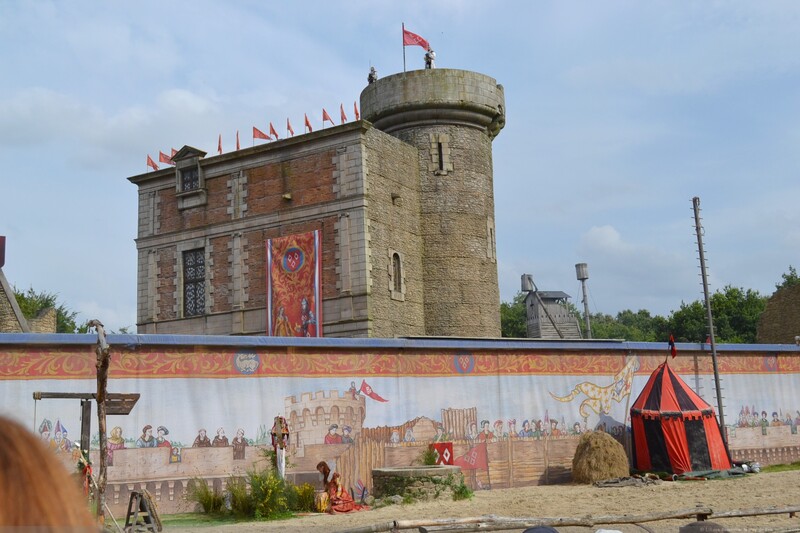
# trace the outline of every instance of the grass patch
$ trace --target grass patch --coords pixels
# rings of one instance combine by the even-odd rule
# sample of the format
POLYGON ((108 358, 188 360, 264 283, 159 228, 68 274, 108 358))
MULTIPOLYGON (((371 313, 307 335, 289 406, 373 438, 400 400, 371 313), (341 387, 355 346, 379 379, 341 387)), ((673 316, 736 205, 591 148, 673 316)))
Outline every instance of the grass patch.
POLYGON ((800 461, 799 461, 788 464, 782 464, 766 466, 761 466, 761 473, 768 473, 788 471, 800 470, 800 461))
POLYGON ((199 513, 180 513, 182 514, 164 515, 160 516, 162 523, 165 527, 169 526, 176 527, 193 527, 197 526, 204 527, 208 527, 217 526, 223 524, 234 523, 237 521, 232 517, 215 516, 199 513))

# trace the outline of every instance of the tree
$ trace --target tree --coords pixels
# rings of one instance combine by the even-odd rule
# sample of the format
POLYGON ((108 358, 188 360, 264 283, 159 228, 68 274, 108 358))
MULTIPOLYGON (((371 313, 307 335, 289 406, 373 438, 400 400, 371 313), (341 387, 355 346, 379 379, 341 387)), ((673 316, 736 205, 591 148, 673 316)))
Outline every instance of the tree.
POLYGON ((658 315, 652 316, 648 310, 640 310, 636 312, 629 310, 624 310, 617 313, 616 317, 601 313, 590 315, 592 337, 596 339, 623 339, 631 341, 656 342, 662 341, 668 338, 668 320, 658 315))
POLYGON ((36 292, 32 287, 23 293, 15 287, 12 288, 21 311, 26 319, 33 319, 37 317, 40 312, 48 308, 54 308, 56 311, 56 333, 84 333, 88 331, 88 327, 86 323, 78 325, 76 320, 79 313, 72 311, 63 304, 59 304, 57 298, 56 294, 45 292, 36 292))
MULTIPOLYGON (((722 290, 716 291, 710 298, 715 331, 715 340, 730 343, 755 343, 758 321, 766 306, 767 297, 761 296, 756 290, 739 288, 728 285, 722 290)), ((680 309, 672 313, 669 319, 669 327, 677 342, 705 342, 708 335, 707 318, 705 304, 698 300, 689 304, 681 303, 680 309)))
POLYGON ((526 294, 522 292, 518 292, 514 297, 512 303, 501 302, 500 310, 501 328, 501 336, 505 338, 525 338, 527 335, 527 321, 525 305, 525 298, 526 294))
POLYGON ((789 265, 787 273, 782 273, 782 282, 776 285, 776 289, 779 289, 787 287, 794 286, 800 284, 800 278, 797 273, 796 269, 791 265, 789 265))

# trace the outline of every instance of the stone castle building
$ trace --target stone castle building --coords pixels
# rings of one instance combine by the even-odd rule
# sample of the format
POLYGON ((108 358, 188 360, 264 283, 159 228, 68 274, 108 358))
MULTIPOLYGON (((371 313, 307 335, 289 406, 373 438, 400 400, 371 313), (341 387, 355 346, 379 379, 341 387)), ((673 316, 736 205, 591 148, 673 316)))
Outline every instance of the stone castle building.
POLYGON ((321 236, 321 269, 322 327, 324 336, 351 337, 437 336, 500 337, 500 328, 494 216, 492 141, 505 124, 504 91, 493 78, 473 72, 447 69, 429 69, 396 74, 369 84, 360 96, 362 120, 213 157, 186 145, 173 158, 176 166, 128 178, 139 189, 137 321, 138 333, 248 335, 265 335, 267 317, 266 240, 319 229, 321 236))

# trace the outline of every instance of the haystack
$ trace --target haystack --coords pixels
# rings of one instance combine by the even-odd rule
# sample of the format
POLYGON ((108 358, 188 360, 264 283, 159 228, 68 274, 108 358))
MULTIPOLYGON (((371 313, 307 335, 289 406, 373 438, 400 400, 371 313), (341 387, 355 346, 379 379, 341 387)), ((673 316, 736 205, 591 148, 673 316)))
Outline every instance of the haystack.
POLYGON ((581 435, 572 463, 572 470, 573 482, 589 484, 599 481, 614 478, 625 477, 629 475, 629 465, 627 456, 622 445, 607 433, 600 431, 594 431, 581 435))

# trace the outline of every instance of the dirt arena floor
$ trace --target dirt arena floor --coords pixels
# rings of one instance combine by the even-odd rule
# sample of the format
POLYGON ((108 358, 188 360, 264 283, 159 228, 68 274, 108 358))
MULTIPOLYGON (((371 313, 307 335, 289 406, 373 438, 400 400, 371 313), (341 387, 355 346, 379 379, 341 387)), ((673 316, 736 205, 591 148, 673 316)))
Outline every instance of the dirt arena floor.
MULTIPOLYGON (((182 533, 191 531, 235 533, 266 532, 301 532, 322 533, 341 532, 365 526, 386 524, 395 520, 432 520, 490 515, 523 518, 604 516, 613 515, 639 515, 704 507, 709 507, 716 512, 773 508, 800 507, 800 471, 750 474, 745 476, 720 480, 669 482, 637 487, 598 487, 583 485, 555 485, 478 491, 470 501, 437 501, 391 506, 353 513, 336 515, 314 514, 281 521, 244 523, 196 527, 166 527, 165 531, 182 533)), ((800 518, 783 514, 738 518, 710 519, 725 526, 730 531, 800 531, 800 518)), ((676 531, 690 519, 642 522, 647 529, 634 525, 596 525, 592 527, 559 527, 557 531, 575 533, 603 530, 615 530, 624 532, 661 531, 676 531)))

